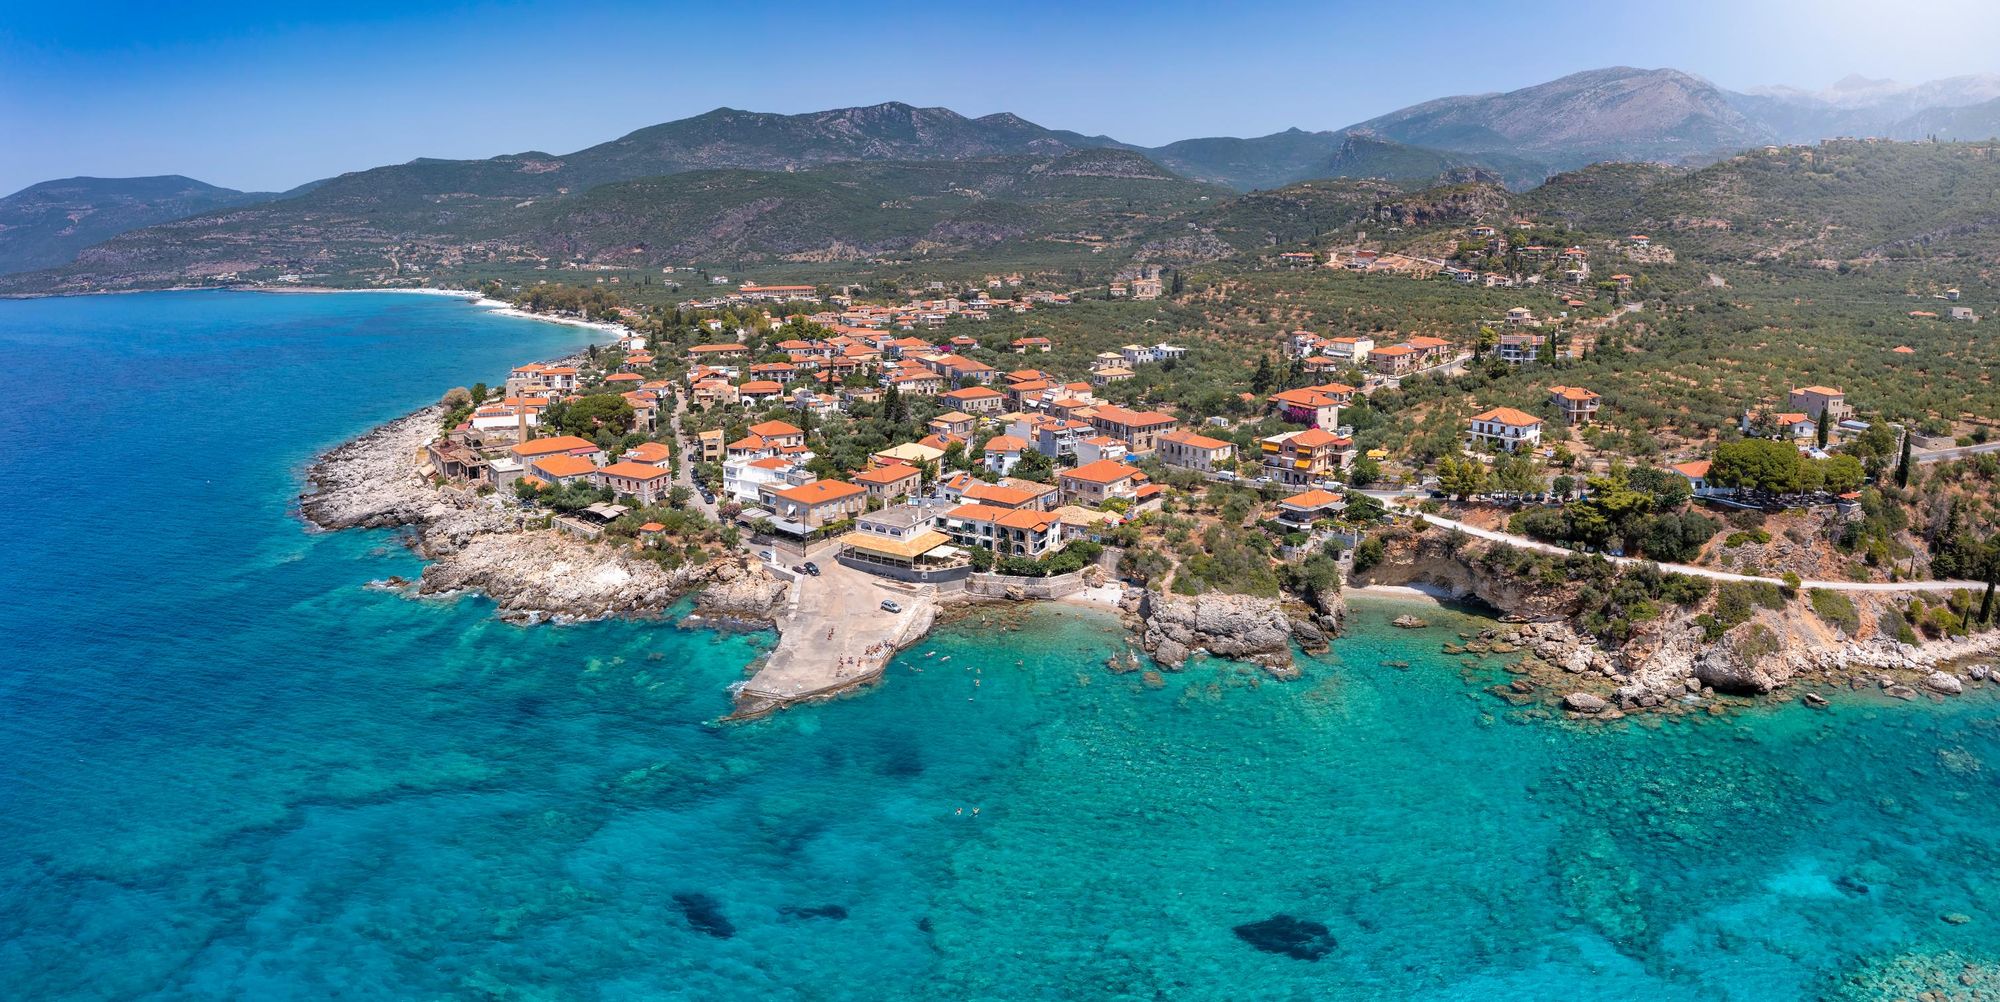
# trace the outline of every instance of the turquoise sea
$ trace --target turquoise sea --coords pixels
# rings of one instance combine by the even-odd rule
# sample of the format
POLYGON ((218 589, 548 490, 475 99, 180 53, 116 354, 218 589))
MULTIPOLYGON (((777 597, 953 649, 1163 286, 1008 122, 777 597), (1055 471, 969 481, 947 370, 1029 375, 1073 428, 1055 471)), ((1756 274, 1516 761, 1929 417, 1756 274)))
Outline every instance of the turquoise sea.
POLYGON ((1505 671, 1438 654, 1439 644, 1480 623, 1470 612, 1430 610, 1430 631, 1389 630, 1397 604, 1360 603, 1351 635, 1289 685, 1207 662, 1152 686, 1102 667, 1126 643, 1115 621, 1077 609, 995 610, 949 628, 899 662, 876 692, 745 726, 719 726, 726 688, 767 639, 631 622, 523 629, 496 622, 484 601, 417 602, 364 585, 420 566, 389 532, 310 533, 289 510, 311 454, 456 386, 577 345, 589 332, 490 316, 452 299, 391 295, 287 296, 187 293, 0 303, 0 345, 15 377, 0 417, 0 523, 6 527, 0 668, 0 997, 11 999, 1819 999, 2000 991, 2000 704, 1987 691, 1936 706, 1846 699, 1825 713, 1779 706, 1678 722, 1582 728, 1532 718, 1486 692, 1505 671), (1326 927, 1314 960, 1256 949, 1232 930, 1282 915, 1326 927))

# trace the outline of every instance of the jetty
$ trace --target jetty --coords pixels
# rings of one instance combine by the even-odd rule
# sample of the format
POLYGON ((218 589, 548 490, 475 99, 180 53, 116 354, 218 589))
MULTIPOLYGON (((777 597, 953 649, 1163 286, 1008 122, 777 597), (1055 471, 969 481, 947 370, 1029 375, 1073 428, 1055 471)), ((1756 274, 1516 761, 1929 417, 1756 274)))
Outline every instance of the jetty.
POLYGON ((937 602, 932 587, 891 582, 829 561, 820 576, 779 571, 792 581, 787 604, 773 619, 780 636, 777 645, 736 692, 735 709, 725 720, 751 720, 799 703, 828 699, 878 680, 897 651, 926 637, 936 616, 937 602), (901 610, 893 613, 881 607, 885 599, 896 603, 901 610))

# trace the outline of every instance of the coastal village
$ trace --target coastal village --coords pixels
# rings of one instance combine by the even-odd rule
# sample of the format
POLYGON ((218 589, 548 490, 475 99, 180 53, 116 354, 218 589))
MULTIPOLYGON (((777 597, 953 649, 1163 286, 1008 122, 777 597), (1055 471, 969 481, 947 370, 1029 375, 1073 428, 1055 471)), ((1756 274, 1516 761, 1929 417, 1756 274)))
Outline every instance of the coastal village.
POLYGON ((1919 546, 1877 489, 1926 465, 1992 462, 1981 442, 1879 419, 1837 387, 1807 380, 1708 417, 1709 436, 1633 449, 1617 396, 1568 376, 1574 364, 1645 324, 1644 268, 1674 257, 1647 235, 1543 245, 1530 218, 1464 227, 1449 258, 1348 250, 1276 252, 1266 268, 1399 278, 1529 297, 1446 336, 1327 324, 1272 334, 1253 355, 1186 331, 1112 341, 1064 318, 1171 298, 1182 278, 1157 267, 1127 269, 1107 285, 1051 287, 1045 277, 1001 274, 894 295, 859 287, 708 279, 716 291, 668 304, 616 306, 607 341, 567 359, 519 364, 500 383, 453 390, 417 458, 434 491, 511 515, 515 528, 621 552, 680 576, 729 560, 768 602, 723 613, 779 625, 780 645, 736 694, 748 716, 875 681, 897 649, 921 638, 941 606, 960 601, 1050 599, 1095 602, 1125 614, 1144 653, 1169 669, 1202 652, 1292 673, 1292 649, 1320 650, 1340 628, 1347 586, 1417 584, 1520 612, 1522 587, 1564 592, 1561 628, 1543 628, 1539 662, 1617 683, 1563 702, 1573 716, 1672 708, 1722 692, 1769 692, 1816 668, 1928 664, 1991 638, 1991 558, 1957 536, 1919 546), (1444 426, 1420 403, 1423 432, 1387 437, 1385 419, 1447 386, 1509 385, 1444 426), (1808 605, 1840 634, 1839 655, 1822 658, 1786 638, 1825 627, 1797 609, 1808 605), (1219 392, 1174 395, 1169 377, 1220 372, 1219 392), (1593 257, 1633 268, 1596 279, 1593 257))

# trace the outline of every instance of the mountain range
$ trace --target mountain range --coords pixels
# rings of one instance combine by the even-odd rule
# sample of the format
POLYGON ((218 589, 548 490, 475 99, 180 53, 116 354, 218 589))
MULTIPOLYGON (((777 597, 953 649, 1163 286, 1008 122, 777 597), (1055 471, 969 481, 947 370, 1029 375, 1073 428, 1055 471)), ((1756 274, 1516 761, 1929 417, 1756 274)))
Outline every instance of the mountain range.
POLYGON ((869 255, 977 245, 979 231, 1045 240, 1068 228, 1086 245, 1116 227, 1106 208, 1123 197, 1132 218, 1153 217, 1188 202, 1317 179, 1370 177, 1416 187, 1443 176, 1494 180, 1520 191, 1563 171, 1606 160, 1698 165, 1762 144, 1812 141, 1836 134, 1969 137, 2000 133, 2000 77, 1960 77, 1913 86, 1851 76, 1817 93, 1780 87, 1736 94, 1678 70, 1611 67, 1512 91, 1439 98, 1332 131, 1191 139, 1151 148, 1042 126, 1004 112, 972 119, 947 109, 892 103, 790 116, 726 109, 650 127, 567 155, 532 151, 478 160, 421 159, 342 175, 281 194, 235 192, 182 177, 49 181, 0 200, 0 273, 56 268, 46 281, 19 275, 3 284, 13 289, 181 279, 259 271, 383 267, 396 274, 425 263, 617 254, 633 257, 869 255), (1048 187, 1049 178, 1095 177, 1090 195, 1048 187), (1122 154, 1065 161, 1089 150, 1122 154), (410 244, 415 260, 385 249, 410 244))

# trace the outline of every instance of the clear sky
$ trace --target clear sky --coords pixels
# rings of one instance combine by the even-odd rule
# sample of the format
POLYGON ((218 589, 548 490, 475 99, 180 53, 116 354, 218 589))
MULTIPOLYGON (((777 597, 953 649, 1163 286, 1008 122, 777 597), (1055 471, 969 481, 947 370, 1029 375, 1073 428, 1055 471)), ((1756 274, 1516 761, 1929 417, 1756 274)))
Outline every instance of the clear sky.
POLYGON ((455 4, 363 0, 329 3, 13 2, 0 9, 0 193, 48 178, 179 173, 235 188, 279 190, 322 176, 420 157, 480 157, 532 149, 560 153, 720 106, 789 113, 898 100, 979 115, 1006 109, 1044 125, 1153 145, 1190 137, 1341 127, 1408 104, 1447 94, 1505 90, 1604 65, 1674 66, 1736 89, 1780 83, 1818 89, 1850 73, 1912 81, 2000 70, 2000 3, 1993 0, 1665 0, 1649 4, 1383 2, 1237 2, 803 3, 716 2, 663 4, 473 0, 455 4))

